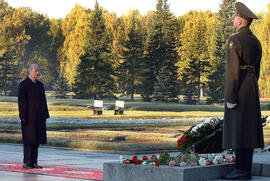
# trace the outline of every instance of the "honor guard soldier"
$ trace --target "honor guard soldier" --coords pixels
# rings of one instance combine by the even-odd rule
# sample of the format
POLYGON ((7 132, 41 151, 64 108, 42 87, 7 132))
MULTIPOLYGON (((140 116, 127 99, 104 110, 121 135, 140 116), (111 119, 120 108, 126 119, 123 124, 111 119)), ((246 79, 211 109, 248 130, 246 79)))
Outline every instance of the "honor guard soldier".
POLYGON ((259 97, 258 81, 260 72, 260 65, 262 53, 262 48, 260 42, 252 32, 249 27, 253 20, 258 18, 247 6, 240 2, 236 2, 235 7, 236 11, 233 25, 237 33, 230 37, 228 41, 227 52, 226 78, 225 81, 225 105, 223 137, 223 149, 234 149, 236 154, 236 168, 232 173, 225 175, 223 179, 236 180, 250 180, 251 178, 252 161, 254 148, 263 148, 264 144, 259 97))

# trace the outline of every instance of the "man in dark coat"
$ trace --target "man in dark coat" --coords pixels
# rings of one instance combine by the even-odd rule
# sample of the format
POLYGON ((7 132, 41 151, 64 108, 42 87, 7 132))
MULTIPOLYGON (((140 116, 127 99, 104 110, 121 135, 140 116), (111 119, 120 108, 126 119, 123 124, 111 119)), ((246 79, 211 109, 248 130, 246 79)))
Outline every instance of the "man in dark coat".
POLYGON ((39 81, 37 79, 39 72, 38 66, 34 64, 31 64, 28 69, 28 74, 25 80, 22 81, 19 86, 18 104, 19 108, 19 115, 21 122, 22 136, 23 140, 24 150, 23 168, 29 169, 34 168, 43 168, 37 164, 38 152, 38 148, 40 144, 47 144, 46 127, 46 120, 49 116, 45 94, 45 91, 42 83, 39 81))
POLYGON ((264 144, 259 97, 258 82, 260 70, 260 64, 262 53, 261 45, 259 41, 249 28, 249 26, 253 19, 259 19, 243 4, 239 2, 235 3, 236 12, 234 23, 234 27, 237 31, 237 33, 228 39, 227 55, 226 77, 225 86, 225 110, 223 136, 223 148, 227 149, 231 148, 235 150, 236 156, 236 169, 231 173, 223 178, 233 180, 237 179, 246 180, 251 179, 251 174, 253 151, 254 148, 263 148, 264 144))

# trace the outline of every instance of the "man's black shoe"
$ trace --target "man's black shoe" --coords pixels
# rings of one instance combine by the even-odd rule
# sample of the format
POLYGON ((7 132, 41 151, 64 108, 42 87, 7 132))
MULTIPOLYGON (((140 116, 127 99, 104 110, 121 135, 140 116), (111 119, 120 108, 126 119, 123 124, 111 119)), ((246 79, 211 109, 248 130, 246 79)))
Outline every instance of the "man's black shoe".
POLYGON ((34 169, 41 169, 44 168, 36 163, 34 163, 33 166, 34 169))
POLYGON ((250 180, 252 179, 251 174, 250 172, 245 171, 237 169, 235 170, 229 174, 228 174, 223 177, 222 178, 222 179, 229 180, 250 180))
POLYGON ((23 166, 24 169, 33 169, 34 168, 32 164, 26 163, 24 163, 23 166))

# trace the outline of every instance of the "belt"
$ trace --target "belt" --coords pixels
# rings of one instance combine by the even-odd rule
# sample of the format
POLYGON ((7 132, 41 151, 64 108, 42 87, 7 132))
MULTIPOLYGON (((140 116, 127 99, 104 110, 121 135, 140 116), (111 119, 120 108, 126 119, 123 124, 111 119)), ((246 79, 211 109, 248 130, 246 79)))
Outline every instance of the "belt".
POLYGON ((249 73, 254 73, 255 71, 255 67, 250 65, 240 65, 240 70, 243 70, 248 72, 249 73))

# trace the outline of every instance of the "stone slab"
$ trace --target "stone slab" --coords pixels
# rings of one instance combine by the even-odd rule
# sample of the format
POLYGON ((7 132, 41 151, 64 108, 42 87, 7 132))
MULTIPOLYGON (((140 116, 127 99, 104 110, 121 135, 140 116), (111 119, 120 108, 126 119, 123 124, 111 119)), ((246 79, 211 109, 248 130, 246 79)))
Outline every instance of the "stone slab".
POLYGON ((263 165, 259 163, 253 163, 252 168, 252 175, 257 176, 261 176, 262 174, 262 167, 263 165))
MULTIPOLYGON (((268 177, 252 176, 252 181, 270 181, 270 178, 268 177)), ((224 181, 226 180, 219 179, 217 180, 210 180, 213 181, 224 181)), ((227 180, 225 181, 229 181, 231 180, 227 180)), ((232 179, 231 181, 233 181, 232 179)))
MULTIPOLYGON (((254 163, 253 162, 252 171, 252 175, 256 176, 269 177, 270 177, 270 164, 254 163)), ((270 181, 270 178, 269 179, 270 181)))
MULTIPOLYGON (((270 164, 262 164, 262 167, 261 176, 267 177, 270 177, 270 169, 270 164)), ((269 181, 270 181, 270 178, 269 179, 269 181)))
POLYGON ((131 181, 186 181, 203 181, 212 180, 220 178, 224 175, 230 173, 234 168, 234 164, 211 165, 206 167, 201 166, 191 167, 171 167, 162 165, 158 167, 151 165, 143 165, 125 164, 118 162, 103 163, 103 181, 118 181, 122 180, 131 181))

